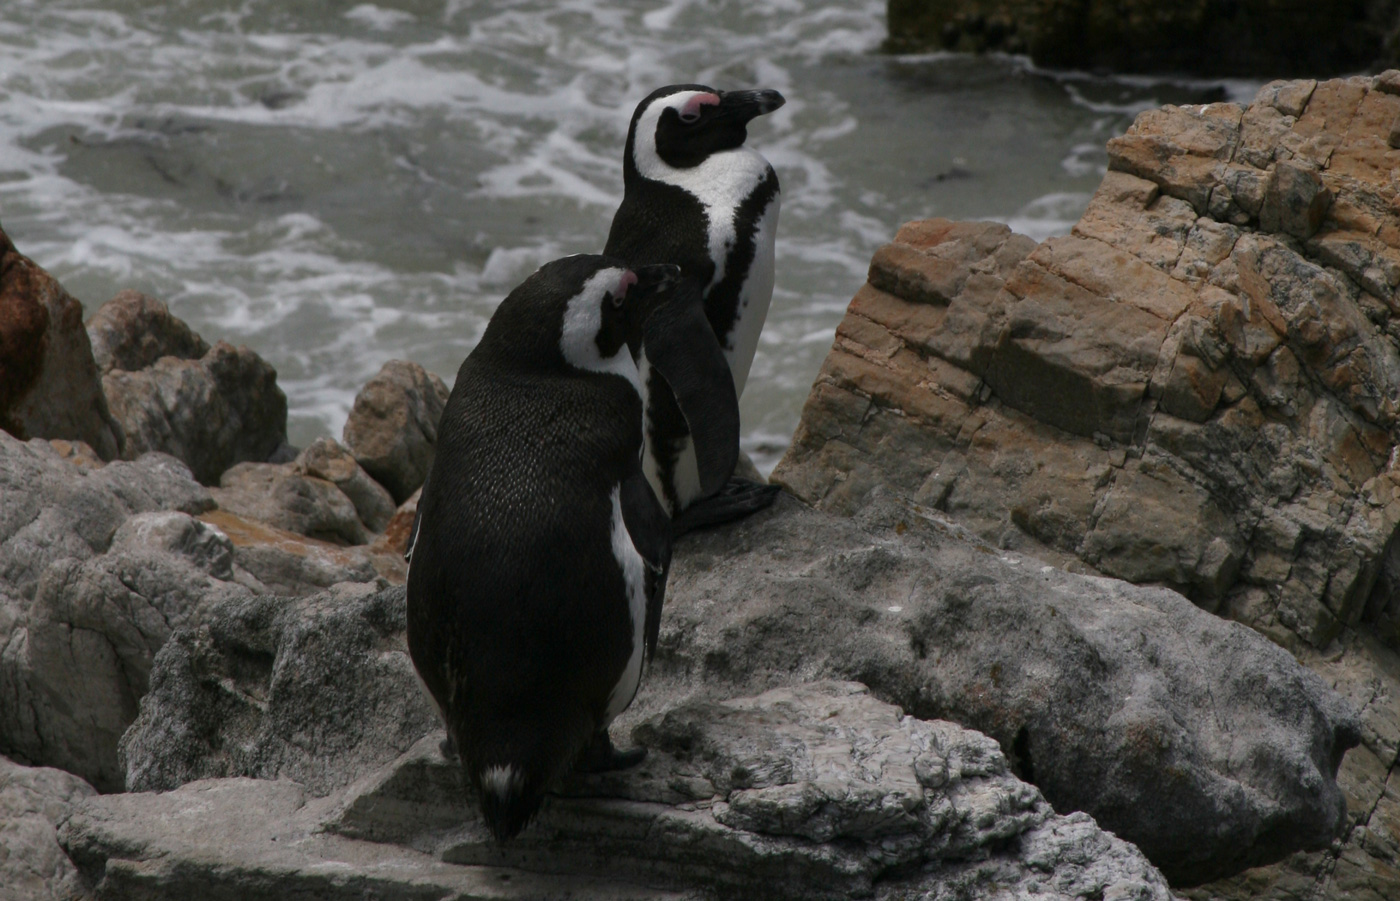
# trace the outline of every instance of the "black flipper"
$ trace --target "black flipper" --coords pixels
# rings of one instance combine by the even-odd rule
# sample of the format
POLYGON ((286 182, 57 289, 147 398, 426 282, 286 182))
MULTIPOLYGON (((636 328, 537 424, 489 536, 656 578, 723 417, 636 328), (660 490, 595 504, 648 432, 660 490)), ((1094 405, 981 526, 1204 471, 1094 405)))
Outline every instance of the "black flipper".
POLYGON ((606 728, 597 731, 590 744, 584 751, 575 765, 575 770, 582 773, 598 773, 625 769, 635 766, 643 761, 647 755, 647 749, 642 746, 621 751, 614 747, 606 728))
POLYGON ((733 476, 719 492, 696 501, 679 514, 671 523, 672 539, 691 531, 740 519, 771 506, 781 490, 779 486, 751 481, 733 476))
POLYGON ((673 297, 654 311, 644 324, 644 346, 647 359, 668 383, 691 432, 696 456, 702 496, 720 491, 732 474, 738 459, 740 422, 738 400, 729 366, 706 316, 700 289, 692 280, 683 280, 675 290, 673 297))
POLYGON ((620 501, 624 524, 638 552, 646 563, 646 592, 647 600, 645 642, 646 660, 651 660, 659 634, 659 626, 671 556, 671 523, 642 472, 639 468, 621 484, 620 501))

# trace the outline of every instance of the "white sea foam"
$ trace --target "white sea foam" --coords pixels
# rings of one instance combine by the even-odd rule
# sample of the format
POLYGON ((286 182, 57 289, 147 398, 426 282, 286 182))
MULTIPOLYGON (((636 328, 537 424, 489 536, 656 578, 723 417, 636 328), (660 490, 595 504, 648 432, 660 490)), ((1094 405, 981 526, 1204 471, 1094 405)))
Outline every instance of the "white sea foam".
MULTIPOLYGON (((775 165, 784 186, 774 299, 743 399, 744 446, 771 467, 790 434, 834 329, 877 248, 908 218, 1010 216, 1013 226, 1034 236, 1066 232, 1098 178, 1103 142, 1159 96, 1158 83, 1043 74, 1020 59, 873 56, 885 33, 883 0, 665 1, 643 7, 618 0, 382 0, 342 8, 291 8, 274 0, 200 0, 149 8, 123 0, 9 0, 0 31, 0 220, 21 249, 49 268, 91 309, 123 287, 158 295, 207 338, 250 345, 276 366, 291 406, 293 442, 340 430, 356 390, 389 358, 412 358, 450 380, 501 297, 534 268, 557 255, 600 250, 621 188, 621 147, 633 105, 656 86, 676 81, 781 89, 789 103, 750 126, 750 143, 775 165), (930 181, 953 156, 972 160, 968 179, 930 181), (1059 93, 1026 88, 1017 73, 1059 85, 1059 93)), ((1226 85, 1231 98, 1253 91, 1249 85, 1226 85)))

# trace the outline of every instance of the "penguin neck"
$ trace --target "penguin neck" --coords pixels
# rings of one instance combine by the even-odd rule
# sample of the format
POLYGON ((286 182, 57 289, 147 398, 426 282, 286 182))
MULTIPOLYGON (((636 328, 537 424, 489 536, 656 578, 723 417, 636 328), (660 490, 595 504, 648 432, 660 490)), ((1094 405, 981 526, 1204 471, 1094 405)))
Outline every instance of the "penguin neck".
POLYGON ((678 187, 695 197, 712 217, 717 210, 734 210, 764 180, 771 168, 767 160, 759 153, 745 146, 712 153, 696 166, 682 168, 669 165, 657 154, 654 146, 634 142, 633 152, 628 154, 624 177, 624 189, 637 181, 650 180, 678 187))

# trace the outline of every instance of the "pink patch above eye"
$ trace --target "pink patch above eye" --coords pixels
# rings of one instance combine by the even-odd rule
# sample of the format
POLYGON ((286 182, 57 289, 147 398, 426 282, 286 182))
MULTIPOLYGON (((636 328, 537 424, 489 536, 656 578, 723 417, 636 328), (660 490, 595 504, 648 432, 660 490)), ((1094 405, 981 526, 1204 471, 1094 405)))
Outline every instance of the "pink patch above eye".
POLYGON ((633 285, 637 283, 638 279, 635 273, 625 269, 614 292, 614 296, 620 298, 625 298, 629 288, 633 285))
POLYGON ((700 93, 689 98, 681 108, 678 114, 683 118, 690 120, 699 117, 702 107, 718 105, 721 99, 716 95, 711 93, 700 93))

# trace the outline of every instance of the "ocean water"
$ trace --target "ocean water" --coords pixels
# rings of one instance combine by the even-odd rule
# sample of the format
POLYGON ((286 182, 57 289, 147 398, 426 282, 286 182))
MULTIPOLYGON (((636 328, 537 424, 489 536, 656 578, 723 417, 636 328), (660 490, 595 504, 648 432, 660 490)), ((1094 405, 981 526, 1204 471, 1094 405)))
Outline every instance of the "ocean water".
POLYGON ((778 170, 784 193, 773 304, 742 403, 744 446, 766 470, 780 457, 850 297, 864 279, 870 256, 906 220, 931 216, 1002 221, 1037 239, 1069 232, 1105 169, 1104 142, 1153 105, 1251 97, 1256 84, 1046 73, 1012 57, 888 56, 877 52, 885 33, 883 0, 659 0, 400 0, 380 4, 286 0, 0 0, 0 221, 21 250, 54 273, 90 312, 123 287, 157 295, 205 337, 250 346, 275 366, 290 404, 289 438, 297 445, 340 432, 357 389, 390 358, 413 359, 450 382, 499 300, 538 265, 559 255, 600 250, 621 191, 621 150, 632 108, 653 88, 678 81, 779 89, 789 103, 751 126, 749 140, 778 170))

